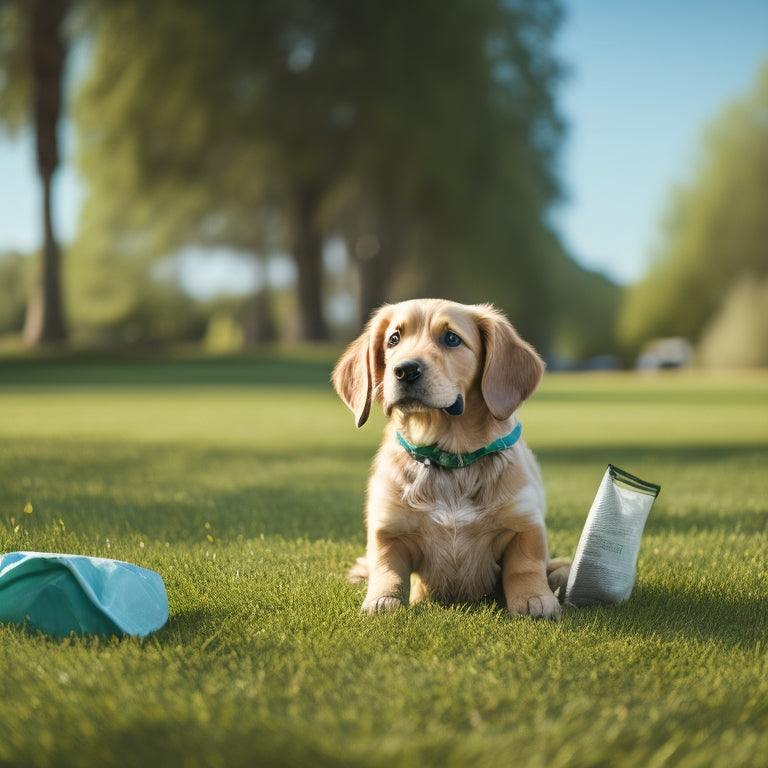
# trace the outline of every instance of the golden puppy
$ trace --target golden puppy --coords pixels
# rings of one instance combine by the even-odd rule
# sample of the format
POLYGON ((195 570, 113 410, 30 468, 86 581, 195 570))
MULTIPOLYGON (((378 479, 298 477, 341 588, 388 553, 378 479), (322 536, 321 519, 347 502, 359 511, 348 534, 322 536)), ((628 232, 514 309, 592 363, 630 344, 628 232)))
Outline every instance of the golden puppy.
POLYGON ((533 348, 522 340, 504 316, 489 305, 469 306, 432 298, 384 306, 375 314, 360 337, 350 344, 333 371, 333 383, 340 397, 354 413, 358 428, 367 421, 372 401, 380 402, 390 419, 369 480, 367 499, 367 552, 350 572, 351 580, 369 579, 363 610, 369 613, 388 610, 429 597, 443 603, 478 601, 501 590, 510 613, 557 619, 561 608, 547 581, 548 549, 544 522, 545 499, 538 462, 522 440, 514 411, 539 385, 545 366, 533 348))

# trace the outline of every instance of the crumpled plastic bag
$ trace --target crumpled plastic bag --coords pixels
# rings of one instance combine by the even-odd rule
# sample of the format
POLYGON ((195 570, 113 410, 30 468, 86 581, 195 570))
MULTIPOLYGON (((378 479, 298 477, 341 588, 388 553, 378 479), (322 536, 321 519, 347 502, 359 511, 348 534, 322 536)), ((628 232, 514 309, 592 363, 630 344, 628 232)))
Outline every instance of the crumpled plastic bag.
POLYGON ((164 583, 159 573, 125 562, 97 557, 37 552, 12 552, 0 557, 0 621, 21 624, 48 634, 66 637, 72 632, 111 636, 136 635, 143 637, 163 626, 169 617, 168 600, 164 583))
POLYGON ((614 466, 609 464, 587 517, 572 564, 565 591, 564 601, 566 605, 580 606, 619 602, 629 598, 635 581, 637 560, 644 527, 651 508, 660 491, 660 486, 640 479, 614 466))

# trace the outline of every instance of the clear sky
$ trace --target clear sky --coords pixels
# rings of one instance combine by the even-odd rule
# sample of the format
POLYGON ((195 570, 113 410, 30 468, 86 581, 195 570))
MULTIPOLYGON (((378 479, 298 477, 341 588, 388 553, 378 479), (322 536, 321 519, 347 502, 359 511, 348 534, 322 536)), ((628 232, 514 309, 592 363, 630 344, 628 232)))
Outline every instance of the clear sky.
POLYGON ((642 275, 657 241, 662 210, 672 185, 691 179, 702 130, 728 102, 750 91, 761 62, 768 60, 768 0, 572 0, 565 2, 566 17, 558 42, 559 55, 571 67, 571 75, 562 86, 560 108, 570 128, 562 156, 561 175, 568 197, 555 219, 569 252, 584 265, 604 272, 620 282, 631 282, 642 275))
MULTIPOLYGON (((567 248, 579 262, 626 284, 642 275, 657 237, 659 219, 671 185, 691 177, 701 130, 727 102, 749 91, 761 62, 768 59, 768 0, 564 0, 566 17, 557 39, 556 51, 571 72, 559 88, 559 108, 569 128, 560 161, 560 174, 567 196, 554 217, 567 248)), ((0 133, 0 252, 11 249, 28 251, 38 247, 39 192, 34 173, 33 147, 29 135, 12 142, 0 133)), ((66 128, 61 132, 65 163, 55 183, 55 216, 62 241, 73 238, 83 191, 71 164, 72 138, 66 128)), ((228 282, 225 270, 207 272, 206 280, 228 282)))

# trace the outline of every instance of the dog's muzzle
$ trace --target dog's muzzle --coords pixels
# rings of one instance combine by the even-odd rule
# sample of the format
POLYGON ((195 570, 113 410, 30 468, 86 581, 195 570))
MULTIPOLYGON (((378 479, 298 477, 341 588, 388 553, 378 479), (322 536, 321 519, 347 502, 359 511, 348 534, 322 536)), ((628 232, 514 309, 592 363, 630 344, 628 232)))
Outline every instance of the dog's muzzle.
POLYGON ((397 383, 398 397, 396 405, 407 408, 417 404, 422 407, 439 409, 452 416, 459 416, 463 414, 465 405, 463 395, 459 394, 451 405, 445 406, 432 402, 425 381, 425 375, 426 367, 422 361, 415 358, 401 360, 392 369, 392 373, 397 383))

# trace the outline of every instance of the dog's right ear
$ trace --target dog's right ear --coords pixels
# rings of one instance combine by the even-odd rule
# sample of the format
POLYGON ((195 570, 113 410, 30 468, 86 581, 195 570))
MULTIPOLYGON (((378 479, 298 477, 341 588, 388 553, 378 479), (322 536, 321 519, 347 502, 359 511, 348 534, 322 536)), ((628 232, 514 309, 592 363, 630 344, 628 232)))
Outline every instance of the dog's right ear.
POLYGON ((391 306, 384 306, 375 313, 360 336, 350 344, 335 366, 332 376, 333 385, 340 398, 354 412, 357 428, 363 426, 369 417, 371 404, 375 397, 376 390, 382 379, 385 366, 383 340, 385 331, 391 315, 391 306))

